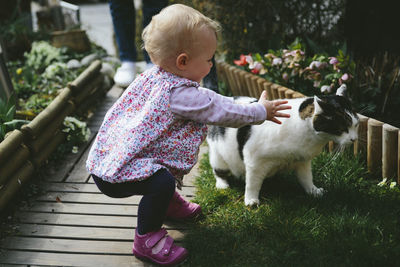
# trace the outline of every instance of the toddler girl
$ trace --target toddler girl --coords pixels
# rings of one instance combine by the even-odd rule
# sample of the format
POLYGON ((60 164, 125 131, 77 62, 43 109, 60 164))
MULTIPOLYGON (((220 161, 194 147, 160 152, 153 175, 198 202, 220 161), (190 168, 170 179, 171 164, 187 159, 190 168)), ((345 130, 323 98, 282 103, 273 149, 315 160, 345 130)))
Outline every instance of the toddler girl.
POLYGON ((165 217, 184 220, 194 218, 202 212, 199 205, 185 201, 175 190, 175 185, 181 186, 183 175, 188 173, 196 162, 199 148, 205 137, 207 130, 206 124, 214 124, 231 127, 239 127, 248 124, 258 124, 267 119, 280 123, 276 117, 290 117, 280 111, 291 107, 283 105, 288 101, 267 101, 265 91, 257 103, 246 105, 235 104, 231 99, 199 86, 200 81, 208 74, 212 65, 211 61, 216 49, 216 34, 219 28, 217 23, 191 8, 177 3, 165 8, 157 15, 153 17, 151 22, 143 31, 144 46, 155 66, 138 76, 130 85, 107 113, 89 154, 87 168, 101 192, 111 197, 126 197, 134 195, 143 195, 138 207, 138 221, 134 239, 133 252, 137 258, 146 259, 161 265, 172 265, 182 262, 187 256, 187 250, 176 245, 165 229, 161 228, 165 217))

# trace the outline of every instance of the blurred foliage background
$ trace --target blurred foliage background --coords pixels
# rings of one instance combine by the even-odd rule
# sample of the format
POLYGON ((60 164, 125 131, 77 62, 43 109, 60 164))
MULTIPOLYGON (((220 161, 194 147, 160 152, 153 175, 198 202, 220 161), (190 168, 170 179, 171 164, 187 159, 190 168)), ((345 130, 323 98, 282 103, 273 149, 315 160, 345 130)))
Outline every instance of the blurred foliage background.
MULTIPOLYGON (((250 0, 170 0, 170 3, 181 3, 194 7, 206 15, 220 22, 222 29, 220 36, 217 59, 231 63, 242 54, 258 53, 264 55, 270 50, 285 49, 296 40, 300 40, 307 57, 312 59, 314 55, 321 55, 325 57, 337 56, 340 51, 355 64, 353 76, 348 86, 349 92, 357 111, 365 115, 400 127, 400 113, 397 109, 400 105, 400 29, 398 25, 396 0, 375 1, 371 0, 250 0)), ((30 50, 33 41, 46 39, 45 33, 29 31, 27 16, 30 12, 29 4, 32 0, 22 0, 12 1, 0 0, 3 7, 0 11, 0 40, 6 40, 10 51, 8 58, 12 60, 23 58, 24 52, 30 50)), ((141 43, 141 10, 137 9, 137 21, 136 42, 139 48, 141 43)))
POLYGON ((400 86, 399 82, 400 70, 400 30, 398 26, 396 0, 375 1, 371 0, 270 0, 170 0, 171 3, 181 3, 194 7, 206 15, 220 22, 222 29, 218 52, 219 57, 230 63, 242 54, 256 53, 265 54, 270 49, 280 49, 286 47, 298 38, 304 45, 306 54, 312 57, 315 54, 336 55, 340 49, 354 61, 356 66, 352 83, 348 86, 353 102, 360 113, 400 127, 400 113, 397 109, 400 105, 400 86))

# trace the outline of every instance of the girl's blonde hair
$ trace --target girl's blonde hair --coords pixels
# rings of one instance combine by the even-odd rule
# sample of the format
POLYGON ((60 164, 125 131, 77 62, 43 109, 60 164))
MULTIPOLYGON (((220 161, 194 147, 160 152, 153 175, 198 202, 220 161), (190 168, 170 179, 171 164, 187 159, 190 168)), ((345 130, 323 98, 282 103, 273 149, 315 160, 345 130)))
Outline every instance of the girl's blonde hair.
POLYGON ((144 47, 148 53, 153 62, 160 65, 182 52, 189 53, 195 40, 194 36, 196 31, 205 27, 217 33, 220 29, 220 25, 215 21, 205 16, 198 11, 190 7, 180 4, 174 4, 165 8, 158 14, 152 17, 150 24, 143 30, 142 37, 144 43, 144 47))

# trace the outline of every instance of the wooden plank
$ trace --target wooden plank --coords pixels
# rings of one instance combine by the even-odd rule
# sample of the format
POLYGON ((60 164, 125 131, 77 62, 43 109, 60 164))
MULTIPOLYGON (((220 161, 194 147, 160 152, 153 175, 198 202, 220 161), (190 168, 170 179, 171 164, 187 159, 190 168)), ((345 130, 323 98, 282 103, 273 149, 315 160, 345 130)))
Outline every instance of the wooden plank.
MULTIPOLYGON (((47 213, 33 212, 24 212, 20 211, 15 214, 16 219, 22 223, 36 224, 70 226, 93 227, 118 228, 128 228, 137 227, 137 217, 133 215, 131 216, 112 216, 94 215, 72 214, 47 213)), ((168 229, 187 229, 190 224, 179 223, 170 221, 164 223, 164 227, 168 229)))
POLYGON ((46 213, 34 212, 17 212, 15 215, 19 222, 24 223, 30 223, 51 225, 58 224, 56 225, 73 226, 79 226, 102 227, 108 227, 129 228, 137 226, 137 217, 133 215, 131 216, 111 216, 93 215, 71 214, 46 213))
POLYGON ((72 255, 68 253, 51 253, 39 252, 17 251, 8 251, 0 256, 0 263, 9 264, 17 264, 38 265, 63 266, 73 266, 92 267, 94 266, 99 267, 122 266, 127 267, 132 266, 136 267, 140 266, 144 266, 148 267, 153 265, 138 260, 132 255, 122 255, 82 254, 76 254, 72 255))
MULTIPOLYGON (((133 241, 134 234, 135 228, 115 228, 93 227, 70 226, 50 225, 28 224, 19 224, 17 236, 33 237, 62 238, 73 239, 96 240, 133 241)), ((172 237, 177 241, 182 240, 184 235, 184 231, 168 229, 168 234, 172 237)))
POLYGON ((20 209, 22 210, 26 210, 38 212, 66 213, 79 214, 107 215, 125 216, 129 216, 137 214, 138 206, 128 205, 117 205, 95 204, 88 204, 78 203, 80 204, 72 203, 53 203, 42 202, 38 203, 35 203, 29 207, 20 209))
POLYGON ((41 266, 30 265, 22 264, 24 265, 18 264, 5 264, 0 262, 1 265, 0 266, 3 267, 39 267, 41 266))
POLYGON ((60 182, 64 180, 67 176, 69 172, 73 169, 76 162, 80 159, 86 148, 86 147, 89 143, 86 144, 81 146, 76 154, 72 153, 67 154, 64 159, 60 161, 47 171, 46 172, 43 179, 46 181, 53 182, 60 182))
POLYGON ((89 178, 89 174, 86 169, 86 161, 88 157, 88 155, 90 151, 91 143, 86 149, 79 160, 74 166, 74 167, 65 180, 65 182, 79 182, 86 183, 89 178))
MULTIPOLYGON (((100 193, 101 194, 93 193, 77 193, 51 192, 40 196, 35 199, 41 202, 45 201, 48 202, 74 203, 101 204, 110 204, 133 205, 138 205, 142 197, 141 195, 137 195, 125 198, 112 198, 100 193)), ((183 195, 184 199, 190 201, 195 197, 183 195)))
POLYGON ((99 253, 104 254, 131 255, 132 253, 132 241, 112 241, 90 240, 81 240, 59 239, 55 239, 31 237, 7 237, 1 245, 3 249, 14 250, 25 250, 41 252, 48 252, 71 253, 97 254, 99 253))
POLYGON ((76 193, 52 192, 40 196, 36 199, 39 201, 55 202, 68 203, 84 203, 91 204, 89 203, 100 204, 113 204, 134 205, 138 205, 142 197, 143 196, 134 196, 126 198, 112 198, 100 193, 101 194, 93 193, 76 193))
MULTIPOLYGON (((101 194, 101 193, 93 181, 91 177, 88 183, 70 183, 48 182, 43 182, 39 185, 41 189, 47 192, 72 192, 93 193, 97 193, 101 194)), ((195 192, 195 188, 192 183, 193 182, 188 181, 191 179, 185 180, 186 178, 185 176, 184 183, 188 185, 184 185, 184 190, 187 194, 191 195, 195 192)), ((182 192, 181 190, 180 193, 182 192)))
POLYGON ((59 183, 45 182, 40 184, 40 188, 45 191, 48 192, 70 192, 89 193, 95 193, 102 194, 94 183, 59 183))

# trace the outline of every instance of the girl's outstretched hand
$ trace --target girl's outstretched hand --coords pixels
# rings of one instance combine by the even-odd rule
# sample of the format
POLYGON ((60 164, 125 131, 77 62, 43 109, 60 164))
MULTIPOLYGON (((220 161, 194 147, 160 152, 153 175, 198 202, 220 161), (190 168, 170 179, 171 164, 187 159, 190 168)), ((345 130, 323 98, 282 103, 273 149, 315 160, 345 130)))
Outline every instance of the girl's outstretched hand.
POLYGON ((288 101, 286 100, 277 100, 271 101, 267 100, 267 95, 266 91, 263 91, 258 102, 264 106, 267 112, 267 120, 269 120, 278 124, 279 124, 283 123, 275 117, 279 117, 290 118, 290 115, 279 111, 283 110, 291 109, 291 106, 287 105, 283 105, 288 103, 288 101))

